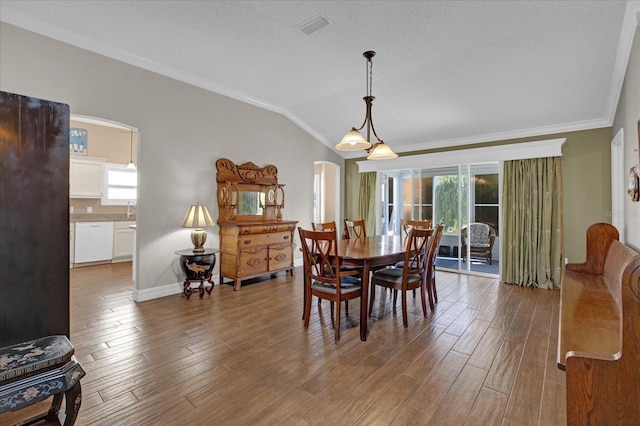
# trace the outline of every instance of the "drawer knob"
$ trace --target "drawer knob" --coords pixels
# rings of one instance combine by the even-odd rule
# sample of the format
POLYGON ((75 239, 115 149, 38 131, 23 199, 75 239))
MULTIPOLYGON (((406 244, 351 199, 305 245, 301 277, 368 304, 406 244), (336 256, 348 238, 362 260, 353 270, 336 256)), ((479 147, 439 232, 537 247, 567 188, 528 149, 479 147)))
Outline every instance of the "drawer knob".
POLYGON ((284 240, 288 240, 289 238, 289 236, 284 236, 284 240))
POLYGON ((251 243, 251 240, 244 240, 244 244, 247 245, 251 243))

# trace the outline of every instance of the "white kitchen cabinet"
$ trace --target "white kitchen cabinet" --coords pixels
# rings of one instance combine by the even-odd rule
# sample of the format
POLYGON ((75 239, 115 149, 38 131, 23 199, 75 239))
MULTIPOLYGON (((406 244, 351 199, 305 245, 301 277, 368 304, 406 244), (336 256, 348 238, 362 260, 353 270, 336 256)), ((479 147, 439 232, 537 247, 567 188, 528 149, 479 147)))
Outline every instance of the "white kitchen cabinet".
POLYGON ((119 221, 114 223, 113 246, 113 262, 124 261, 132 260, 134 243, 134 229, 129 226, 136 225, 136 221, 119 221))
POLYGON ((114 222, 77 222, 75 225, 75 234, 74 263, 94 262, 111 260, 113 255, 113 250, 114 222))
POLYGON ((70 198, 101 198, 104 190, 105 166, 106 160, 102 158, 70 156, 70 167, 69 171, 70 177, 70 198))

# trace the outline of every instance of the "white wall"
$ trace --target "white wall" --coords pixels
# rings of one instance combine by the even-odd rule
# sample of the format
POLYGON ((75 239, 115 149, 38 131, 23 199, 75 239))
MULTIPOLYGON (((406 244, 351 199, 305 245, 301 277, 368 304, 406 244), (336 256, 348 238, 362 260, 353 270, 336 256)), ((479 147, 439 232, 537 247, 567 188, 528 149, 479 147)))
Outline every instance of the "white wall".
MULTIPOLYGON (((282 115, 259 108, 44 37, 0 22, 0 90, 61 102, 69 104, 72 114, 97 117, 126 124, 139 129, 138 166, 139 175, 138 228, 138 289, 148 295, 161 296, 164 290, 153 293, 154 288, 165 288, 183 279, 174 250, 190 247, 190 231, 179 226, 188 206, 196 201, 206 205, 217 219, 215 163, 218 158, 225 157, 237 163, 252 161, 258 165, 275 164, 279 170, 279 181, 285 184, 286 204, 283 214, 285 219, 298 220, 302 226, 309 226, 312 219, 312 200, 314 161, 330 161, 343 166, 343 159, 282 115)), ((218 227, 208 229, 207 247, 218 247, 218 227)), ((298 249, 294 249, 294 256, 299 257, 298 249)))
MULTIPOLYGON (((613 135, 617 134, 620 128, 624 128, 624 164, 625 176, 628 176, 630 168, 639 162, 639 154, 633 150, 639 148, 638 120, 640 120, 640 29, 636 27, 635 35, 622 90, 613 126, 613 135)), ((640 251, 640 202, 631 202, 630 197, 625 194, 624 214, 625 226, 625 243, 640 251)))

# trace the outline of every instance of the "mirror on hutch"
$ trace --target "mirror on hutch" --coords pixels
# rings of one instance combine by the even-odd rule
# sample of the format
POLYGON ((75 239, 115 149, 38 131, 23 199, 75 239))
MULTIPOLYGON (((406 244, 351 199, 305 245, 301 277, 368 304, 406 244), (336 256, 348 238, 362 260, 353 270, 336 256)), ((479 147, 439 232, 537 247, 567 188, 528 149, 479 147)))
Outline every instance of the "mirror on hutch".
POLYGON ((282 212, 285 202, 284 184, 278 183, 276 166, 272 165, 261 167, 249 162, 238 165, 225 157, 216 161, 217 198, 219 211, 218 222, 220 233, 220 283, 226 277, 234 280, 234 289, 239 291, 242 280, 283 271, 294 274, 293 259, 293 234, 297 221, 282 220, 282 212))

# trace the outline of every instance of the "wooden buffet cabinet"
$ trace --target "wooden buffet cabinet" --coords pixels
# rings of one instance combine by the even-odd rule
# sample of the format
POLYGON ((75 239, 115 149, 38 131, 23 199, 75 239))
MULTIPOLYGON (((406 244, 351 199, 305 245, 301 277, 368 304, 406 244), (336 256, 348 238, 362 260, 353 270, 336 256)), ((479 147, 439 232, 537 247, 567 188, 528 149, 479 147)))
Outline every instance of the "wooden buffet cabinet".
POLYGON ((293 237, 297 221, 283 220, 281 212, 284 207, 284 185, 277 182, 277 167, 270 165, 260 167, 250 162, 238 165, 230 160, 223 158, 216 161, 217 198, 219 210, 218 223, 220 231, 220 283, 226 277, 234 280, 234 289, 239 290, 243 280, 287 270, 293 276, 294 272, 293 259, 293 237))

